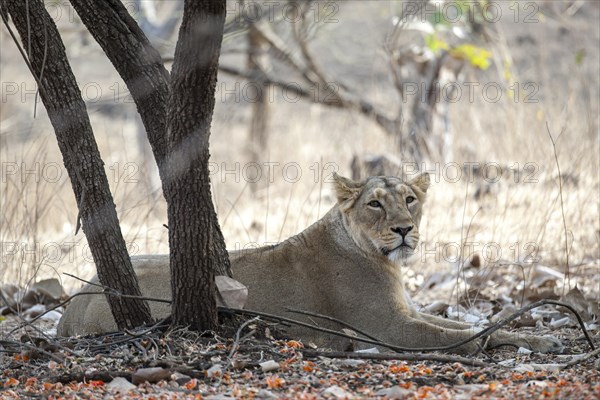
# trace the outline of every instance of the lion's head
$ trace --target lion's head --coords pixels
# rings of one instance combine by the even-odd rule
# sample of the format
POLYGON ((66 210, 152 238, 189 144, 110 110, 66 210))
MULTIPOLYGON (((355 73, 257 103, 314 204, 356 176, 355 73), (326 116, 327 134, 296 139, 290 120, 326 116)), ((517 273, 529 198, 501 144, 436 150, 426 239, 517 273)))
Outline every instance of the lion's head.
POLYGON ((395 261, 414 252, 419 241, 419 225, 422 214, 422 208, 430 182, 429 174, 423 173, 406 182, 396 177, 372 177, 360 182, 354 181, 334 174, 335 189, 339 208, 344 218, 345 225, 356 243, 363 251, 381 255, 395 261))

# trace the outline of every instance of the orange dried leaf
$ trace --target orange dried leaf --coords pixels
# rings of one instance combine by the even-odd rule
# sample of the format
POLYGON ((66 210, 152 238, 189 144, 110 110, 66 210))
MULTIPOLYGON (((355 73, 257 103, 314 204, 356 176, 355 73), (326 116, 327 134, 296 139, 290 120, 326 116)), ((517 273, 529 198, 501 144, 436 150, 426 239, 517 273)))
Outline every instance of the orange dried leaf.
POLYGON ((410 369, 407 365, 403 364, 399 365, 394 364, 389 367, 389 371, 392 373, 401 373, 410 371, 410 369))
POLYGON ((293 340, 291 340, 286 343, 288 347, 295 348, 295 349, 299 349, 304 348, 304 346, 301 342, 293 340))
POLYGON ((309 372, 309 373, 314 371, 314 362, 309 361, 305 361, 307 362, 304 362, 303 369, 304 372, 309 372))
POLYGON ((26 388, 27 387, 31 386, 35 386, 35 385, 37 382, 37 378, 33 377, 29 377, 25 383, 26 388))
POLYGON ((184 385, 187 390, 192 390, 196 388, 197 384, 197 379, 195 378, 189 381, 184 385))
POLYGON ((12 377, 9 377, 4 383, 4 387, 6 388, 12 386, 17 386, 19 383, 20 382, 16 379, 12 377))
POLYGON ((267 382, 267 386, 271 389, 281 388, 285 383, 285 380, 276 375, 272 375, 272 376, 267 377, 266 382, 267 382))

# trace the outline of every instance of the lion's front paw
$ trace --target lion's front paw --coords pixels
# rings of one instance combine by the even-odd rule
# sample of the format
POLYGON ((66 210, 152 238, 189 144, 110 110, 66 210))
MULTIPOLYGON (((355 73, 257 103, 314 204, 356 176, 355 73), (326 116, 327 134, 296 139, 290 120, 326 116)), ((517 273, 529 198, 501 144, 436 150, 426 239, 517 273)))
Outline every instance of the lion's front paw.
POLYGON ((525 348, 537 353, 561 353, 564 347, 559 339, 553 336, 538 336, 518 333, 516 332, 510 332, 500 331, 497 335, 493 335, 489 346, 493 348, 493 347, 505 345, 511 345, 525 348))
POLYGON ((530 350, 534 352, 543 353, 560 353, 563 351, 564 347, 559 339, 553 336, 544 336, 524 335, 520 335, 518 339, 515 344, 519 346, 530 350))

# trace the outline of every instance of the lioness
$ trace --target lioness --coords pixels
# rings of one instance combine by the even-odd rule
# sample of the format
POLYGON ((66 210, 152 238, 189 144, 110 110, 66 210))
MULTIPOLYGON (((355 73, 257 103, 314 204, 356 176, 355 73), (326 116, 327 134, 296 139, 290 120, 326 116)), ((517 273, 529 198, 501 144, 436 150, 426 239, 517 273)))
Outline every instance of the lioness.
MULTIPOLYGON (((283 315, 289 307, 331 316, 343 321, 386 342, 409 348, 436 347, 450 345, 474 335, 474 329, 469 325, 417 312, 406 295, 401 278, 400 260, 414 252, 419 239, 419 226, 422 210, 430 180, 428 174, 421 174, 407 182, 394 177, 372 177, 360 183, 335 174, 334 181, 337 203, 324 217, 301 233, 277 245, 230 253, 234 277, 248 287, 249 295, 246 308, 283 315)), ((113 331, 116 327, 104 296, 81 296, 74 299, 62 318, 58 328, 58 335, 77 335, 113 331)), ((131 257, 144 295, 171 299, 168 255, 131 257)), ((487 343, 488 348, 505 343, 540 352, 556 352, 562 349, 560 341, 553 337, 543 337, 497 331, 487 343)), ((294 333, 307 340, 326 341, 324 334, 299 330, 294 333)), ((159 318, 169 314, 169 305, 151 303, 153 315, 159 318)), ((464 353, 478 350, 474 341, 451 351, 464 353)), ((83 290, 91 291, 99 289, 88 286, 83 290)))

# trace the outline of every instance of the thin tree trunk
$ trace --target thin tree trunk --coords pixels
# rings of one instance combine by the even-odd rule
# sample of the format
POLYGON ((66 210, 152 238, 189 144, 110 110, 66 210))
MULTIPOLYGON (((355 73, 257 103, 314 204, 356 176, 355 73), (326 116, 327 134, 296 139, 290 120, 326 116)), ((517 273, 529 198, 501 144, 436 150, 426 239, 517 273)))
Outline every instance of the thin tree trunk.
MULTIPOLYGON (((42 0, 2 0, 2 12, 8 11, 20 36, 39 86, 41 98, 55 131, 64 163, 69 175, 79 209, 81 221, 96 265, 100 282, 124 294, 137 296, 141 294, 121 232, 115 207, 84 102, 67 59, 65 49, 55 24, 45 9, 42 0)), ((125 299, 107 295, 111 310, 119 328, 131 328, 151 321, 149 306, 143 301, 134 299, 125 299)))
MULTIPOLYGON (((252 115, 250 125, 248 145, 250 153, 250 158, 252 162, 259 163, 266 149, 268 140, 268 133, 267 128, 269 113, 268 97, 266 92, 270 89, 263 79, 259 78, 257 81, 251 82, 253 89, 248 95, 252 105, 252 115)), ((247 62, 249 74, 253 76, 260 77, 265 76, 262 72, 267 66, 267 61, 265 53, 269 45, 262 38, 254 23, 250 22, 248 33, 248 57, 247 62)), ((253 182, 250 186, 252 192, 256 192, 258 188, 257 182, 253 182)))
POLYGON ((203 1, 185 0, 184 15, 175 52, 171 81, 171 99, 169 103, 169 141, 167 191, 171 277, 173 295, 172 314, 174 325, 188 325, 197 330, 216 329, 217 322, 214 275, 217 268, 229 269, 229 260, 212 201, 208 167, 210 126, 214 107, 218 64, 226 11, 225 0, 211 0, 203 1))

